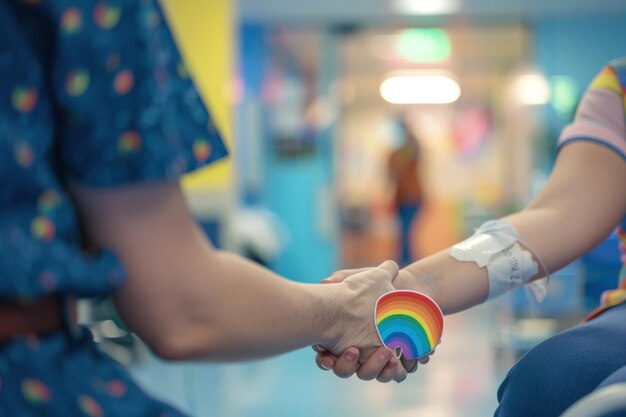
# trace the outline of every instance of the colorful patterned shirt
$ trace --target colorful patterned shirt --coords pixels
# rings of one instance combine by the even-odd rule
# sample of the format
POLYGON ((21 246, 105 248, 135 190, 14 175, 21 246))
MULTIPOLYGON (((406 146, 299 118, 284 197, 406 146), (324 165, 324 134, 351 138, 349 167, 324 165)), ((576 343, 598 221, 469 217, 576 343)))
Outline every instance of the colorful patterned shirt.
POLYGON ((35 299, 55 292, 82 296, 106 295, 122 284, 124 277, 114 256, 105 252, 88 258, 81 249, 79 223, 66 184, 71 181, 94 187, 116 187, 138 182, 175 180, 184 173, 226 156, 226 149, 185 68, 160 8, 155 0, 81 1, 59 0, 0 0, 0 297, 35 299))
MULTIPOLYGON (((564 129, 559 140, 559 149, 568 144, 577 141, 591 141, 607 147, 622 157, 626 163, 626 58, 620 58, 609 63, 594 79, 585 94, 579 106, 576 116, 575 121, 564 129)), ((617 229, 617 234, 620 239, 621 260, 625 263, 620 273, 618 289, 605 292, 602 297, 601 307, 590 314, 587 319, 595 317, 607 309, 618 304, 626 302, 626 216, 617 229)))
MULTIPOLYGON (((0 298, 35 299, 51 294, 87 296, 108 295, 125 281, 115 256, 104 253, 89 257, 82 251, 78 216, 67 189, 70 181, 93 187, 116 187, 147 181, 176 181, 183 173, 226 156, 226 149, 184 66, 158 3, 154 0, 0 0, 0 298)), ((77 335, 62 331, 39 337, 30 334, 0 345, 0 417, 34 416, 145 417, 184 417, 178 410, 145 394, 118 363, 100 352, 89 331, 84 329, 77 335)), ((207 40, 208 47, 216 40, 207 40)))

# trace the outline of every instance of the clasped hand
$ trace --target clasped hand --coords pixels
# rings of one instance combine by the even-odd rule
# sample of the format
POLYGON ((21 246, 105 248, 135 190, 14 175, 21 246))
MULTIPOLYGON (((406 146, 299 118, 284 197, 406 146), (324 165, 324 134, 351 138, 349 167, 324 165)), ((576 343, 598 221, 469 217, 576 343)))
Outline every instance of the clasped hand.
POLYGON ((347 301, 346 316, 336 318, 341 334, 327 346, 317 345, 312 348, 317 352, 316 363, 322 370, 332 370, 338 377, 347 378, 355 374, 362 380, 377 380, 384 383, 392 381, 400 382, 406 379, 408 373, 416 372, 418 364, 427 364, 429 356, 416 360, 408 360, 396 357, 393 351, 384 346, 378 336, 374 322, 374 309, 377 299, 382 295, 395 289, 412 289, 410 283, 413 279, 404 271, 400 271, 394 261, 386 261, 377 267, 339 271, 321 282, 331 285, 341 283, 351 288, 351 294, 347 301))

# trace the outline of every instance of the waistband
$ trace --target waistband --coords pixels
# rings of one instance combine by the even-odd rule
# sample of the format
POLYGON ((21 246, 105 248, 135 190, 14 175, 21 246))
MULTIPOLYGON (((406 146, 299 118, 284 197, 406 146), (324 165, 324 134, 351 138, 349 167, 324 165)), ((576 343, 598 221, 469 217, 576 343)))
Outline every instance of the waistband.
POLYGON ((7 299, 0 299, 0 344, 5 344, 18 337, 31 335, 44 336, 60 330, 66 330, 73 336, 77 336, 80 331, 77 324, 76 298, 68 296, 50 296, 34 301, 7 299))

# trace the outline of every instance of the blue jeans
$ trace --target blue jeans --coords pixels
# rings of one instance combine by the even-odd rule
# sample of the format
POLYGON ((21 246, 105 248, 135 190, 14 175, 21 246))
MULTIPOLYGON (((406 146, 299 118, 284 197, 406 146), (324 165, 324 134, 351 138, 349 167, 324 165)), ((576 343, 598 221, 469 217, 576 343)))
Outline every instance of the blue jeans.
POLYGON ((574 402, 597 389, 618 382, 626 382, 626 302, 610 309, 595 319, 578 325, 554 336, 541 343, 524 355, 509 372, 498 390, 499 405, 495 413, 495 417, 557 417, 574 402))
POLYGON ((413 204, 409 203, 401 205, 397 208, 397 212, 400 225, 400 252, 398 262, 402 267, 408 265, 413 262, 411 235, 411 227, 420 210, 420 205, 416 203, 413 204))

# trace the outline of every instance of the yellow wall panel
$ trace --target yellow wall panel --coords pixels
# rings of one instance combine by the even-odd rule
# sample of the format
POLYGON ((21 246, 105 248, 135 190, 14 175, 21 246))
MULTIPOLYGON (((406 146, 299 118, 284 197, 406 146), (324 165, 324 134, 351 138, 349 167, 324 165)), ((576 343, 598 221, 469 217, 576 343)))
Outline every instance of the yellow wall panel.
POLYGON ((232 83, 235 38, 233 8, 230 0, 161 0, 161 4, 167 14, 170 25, 189 71, 210 111, 214 121, 222 134, 231 153, 231 157, 190 174, 183 179, 183 185, 187 191, 197 191, 223 190, 230 187, 233 181, 232 144, 232 105, 227 94, 232 83))

